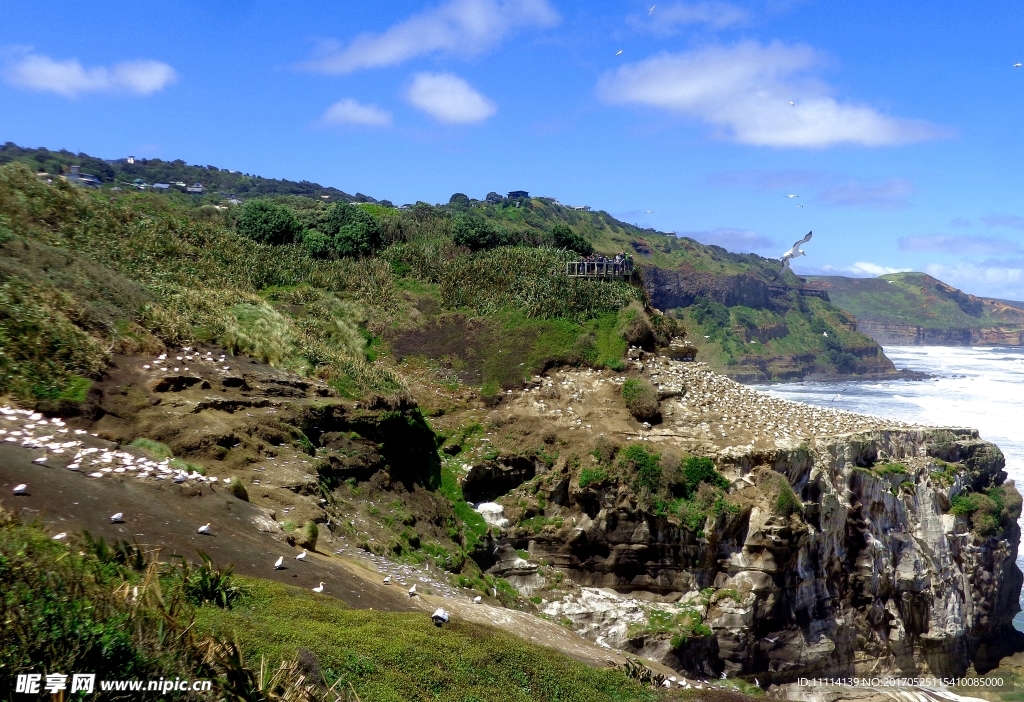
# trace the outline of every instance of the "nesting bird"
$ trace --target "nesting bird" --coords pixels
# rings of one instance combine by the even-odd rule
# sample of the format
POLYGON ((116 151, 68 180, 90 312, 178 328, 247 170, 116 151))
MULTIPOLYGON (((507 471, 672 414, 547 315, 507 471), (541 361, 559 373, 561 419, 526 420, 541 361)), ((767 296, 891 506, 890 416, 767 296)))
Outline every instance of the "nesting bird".
POLYGON ((33 460, 32 462, 35 464, 43 464, 47 462, 48 457, 44 455, 33 460))
POLYGON ((318 587, 316 587, 312 588, 312 591, 318 593, 322 593, 324 589, 324 582, 321 581, 318 587))
POLYGON ((383 583, 383 584, 387 585, 391 583, 392 577, 389 575, 384 578, 383 583))
POLYGON ((274 564, 274 568, 275 570, 280 569, 282 569, 283 565, 283 555, 276 560, 274 564))
POLYGON ((482 602, 482 597, 478 595, 474 597, 473 602, 476 604, 481 604, 482 602))
POLYGON ((297 560, 303 560, 306 558, 307 552, 305 549, 300 553, 295 556, 296 561, 297 560))
POLYGON ((201 526, 197 528, 197 533, 202 534, 210 534, 210 529, 211 523, 206 524, 201 526))
POLYGON ((62 532, 57 534, 52 537, 53 540, 62 540, 66 538, 67 537, 67 533, 66 532, 62 532))
POLYGON ((120 523, 124 521, 123 518, 124 516, 122 512, 118 512, 112 515, 111 515, 110 519, 111 523, 120 523))
POLYGON ((408 592, 409 598, 413 597, 417 595, 416 588, 416 584, 414 584, 409 588, 408 592))
POLYGON ((14 495, 28 495, 28 486, 25 484, 19 484, 14 487, 13 492, 14 495))

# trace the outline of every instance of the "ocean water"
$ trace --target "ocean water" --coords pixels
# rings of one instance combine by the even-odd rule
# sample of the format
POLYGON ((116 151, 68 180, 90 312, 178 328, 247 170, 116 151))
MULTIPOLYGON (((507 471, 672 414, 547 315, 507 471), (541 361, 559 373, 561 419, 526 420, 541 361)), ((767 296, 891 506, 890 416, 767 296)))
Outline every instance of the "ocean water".
MULTIPOLYGON (((979 430, 981 437, 998 445, 1005 455, 1007 474, 1024 493, 1024 347, 897 347, 883 347, 886 354, 898 368, 920 371, 934 376, 926 380, 898 380, 879 382, 850 381, 842 382, 805 382, 757 387, 774 396, 790 400, 933 425, 971 427, 979 430)), ((1024 611, 1013 620, 1017 629, 1024 631, 1024 611)), ((1018 552, 1017 565, 1024 570, 1024 553, 1018 552)))

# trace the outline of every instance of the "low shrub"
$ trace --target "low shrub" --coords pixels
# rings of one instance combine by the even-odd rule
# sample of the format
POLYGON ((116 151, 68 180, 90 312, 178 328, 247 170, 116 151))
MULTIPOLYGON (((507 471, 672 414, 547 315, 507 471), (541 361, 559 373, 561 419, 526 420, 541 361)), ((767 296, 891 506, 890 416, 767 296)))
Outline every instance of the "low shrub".
POLYGON ((237 499, 248 502, 249 498, 247 490, 245 486, 239 478, 233 477, 229 485, 229 490, 237 499))
POLYGON ((702 482, 722 489, 727 489, 730 483, 721 473, 717 471, 712 460, 706 457, 688 456, 681 461, 680 468, 682 481, 681 487, 684 498, 695 494, 702 482))
POLYGON ((658 418, 660 406, 657 391, 648 380, 634 378, 626 381, 622 387, 622 394, 627 408, 633 417, 642 421, 650 421, 658 418))
POLYGON ((631 476, 636 489, 654 492, 661 487, 663 476, 662 469, 660 464, 661 454, 648 451, 642 444, 631 444, 619 454, 619 467, 627 476, 631 476))
POLYGON ((583 489, 593 484, 598 484, 607 479, 607 472, 603 469, 599 468, 595 469, 591 468, 586 468, 581 471, 579 479, 579 487, 583 489))

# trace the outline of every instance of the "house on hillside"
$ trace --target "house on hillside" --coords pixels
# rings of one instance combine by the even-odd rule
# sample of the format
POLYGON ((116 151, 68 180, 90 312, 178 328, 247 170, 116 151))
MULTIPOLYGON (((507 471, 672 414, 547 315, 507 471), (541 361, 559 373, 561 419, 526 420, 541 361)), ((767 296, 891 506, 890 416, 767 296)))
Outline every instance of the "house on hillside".
POLYGON ((135 162, 135 157, 133 156, 128 156, 126 160, 128 164, 134 164, 135 162))
POLYGON ((510 191, 507 196, 509 200, 524 199, 529 199, 529 193, 526 191, 510 191))
POLYGON ((567 208, 576 211, 582 211, 587 212, 591 211, 591 207, 586 205, 581 206, 567 206, 567 208))
POLYGON ((152 187, 157 190, 164 191, 168 191, 171 186, 166 183, 154 183, 152 187))
POLYGON ((100 179, 93 175, 80 172, 80 166, 72 165, 70 168, 70 173, 65 176, 65 180, 72 184, 85 187, 99 188, 101 184, 100 179))
POLYGON ((203 194, 204 190, 204 186, 200 183, 196 182, 191 186, 186 187, 186 192, 193 194, 203 194))

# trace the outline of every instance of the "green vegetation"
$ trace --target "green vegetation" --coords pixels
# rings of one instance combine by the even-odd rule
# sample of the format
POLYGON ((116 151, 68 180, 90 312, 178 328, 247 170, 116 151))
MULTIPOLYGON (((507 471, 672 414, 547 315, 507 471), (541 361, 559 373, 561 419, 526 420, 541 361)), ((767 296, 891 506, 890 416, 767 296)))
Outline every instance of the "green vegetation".
POLYGON ((875 472, 882 476, 891 475, 904 475, 908 474, 908 470, 905 465, 897 462, 888 462, 874 467, 875 472))
POLYGON ((1014 490, 1008 490, 998 485, 981 492, 962 493, 953 498, 951 512, 956 515, 967 517, 975 531, 981 536, 992 536, 1001 532, 1016 521, 1021 512, 1021 496, 1014 490))
POLYGON ((551 230, 551 236, 553 245, 557 248, 566 249, 577 253, 583 256, 588 256, 594 252, 593 245, 581 235, 573 231, 567 226, 563 224, 556 224, 551 230))
POLYGON ((630 481, 638 491, 655 492, 661 487, 663 476, 662 469, 660 464, 661 454, 648 451, 642 444, 631 444, 619 453, 618 464, 619 469, 630 481))
POLYGON ((586 468, 581 471, 579 478, 579 487, 582 489, 594 484, 598 484, 607 479, 608 475, 604 469, 598 468, 586 468))
POLYGON ((671 646, 676 649, 684 647, 690 640, 710 636, 712 632, 711 628, 705 624, 699 611, 690 607, 684 607, 679 611, 675 613, 661 609, 651 609, 646 611, 647 619, 644 623, 631 625, 629 629, 629 637, 648 636, 662 636, 667 635, 671 637, 671 646))
POLYGON ((240 479, 236 477, 233 477, 229 485, 229 491, 238 499, 244 501, 249 501, 248 491, 240 479))
POLYGON ((338 689, 352 688, 363 700, 397 701, 415 699, 451 700, 568 701, 643 700, 656 698, 615 670, 594 670, 543 647, 530 646, 514 636, 466 622, 453 622, 438 630, 424 614, 348 610, 335 600, 267 581, 244 580, 251 594, 229 611, 205 606, 197 612, 198 627, 203 634, 236 635, 248 659, 291 660, 300 648, 308 649, 319 663, 324 678, 330 685, 341 679, 338 689))
POLYGON ((245 203, 240 209, 236 224, 238 231, 242 234, 261 244, 277 245, 293 243, 299 233, 299 224, 294 214, 289 208, 261 199, 257 199, 245 203))
POLYGON ((924 273, 895 273, 872 278, 819 277, 813 279, 826 288, 833 303, 861 320, 906 325, 936 330, 967 329, 996 326, 1009 329, 1024 329, 1024 310, 1006 305, 1000 302, 967 294, 924 273))
POLYGON ((780 516, 789 516, 793 514, 800 514, 803 510, 802 504, 785 478, 780 476, 778 483, 778 493, 774 500, 773 505, 774 512, 780 516))
POLYGON ((488 530, 487 524, 481 515, 474 510, 464 499, 461 486, 452 468, 445 464, 441 470, 441 492, 451 503, 456 516, 462 527, 462 545, 467 551, 472 549, 486 534, 488 530))
POLYGON ((132 441, 128 446, 139 448, 156 459, 165 459, 173 456, 173 452, 167 445, 157 441, 141 437, 132 441))
POLYGON ((704 483, 723 490, 729 488, 729 481, 716 469, 712 460, 708 457, 696 456, 688 456, 681 460, 680 468, 682 480, 680 486, 683 497, 689 497, 695 494, 699 488, 700 484, 704 483))
POLYGON ((641 378, 631 378, 623 383, 621 390, 627 408, 633 417, 642 421, 655 420, 659 415, 660 404, 657 391, 649 381, 641 378))

